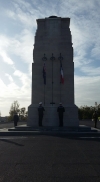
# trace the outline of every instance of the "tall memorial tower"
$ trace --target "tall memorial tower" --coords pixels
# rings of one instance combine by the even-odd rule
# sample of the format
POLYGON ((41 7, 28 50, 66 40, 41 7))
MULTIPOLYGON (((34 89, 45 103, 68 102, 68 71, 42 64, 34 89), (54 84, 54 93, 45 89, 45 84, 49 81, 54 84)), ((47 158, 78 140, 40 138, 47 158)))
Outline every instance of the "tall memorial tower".
POLYGON ((38 110, 37 110, 39 102, 42 102, 45 109, 43 120, 43 126, 59 126, 59 120, 57 110, 58 105, 59 107, 59 102, 63 102, 62 103, 65 108, 65 111, 63 121, 64 126, 78 126, 79 124, 78 115, 78 111, 77 107, 74 103, 74 68, 73 55, 72 38, 70 28, 69 29, 70 23, 70 18, 64 18, 53 16, 51 16, 51 17, 43 19, 38 19, 37 22, 37 27, 33 52, 32 75, 32 102, 30 106, 28 108, 28 120, 27 125, 30 126, 38 126, 38 110))

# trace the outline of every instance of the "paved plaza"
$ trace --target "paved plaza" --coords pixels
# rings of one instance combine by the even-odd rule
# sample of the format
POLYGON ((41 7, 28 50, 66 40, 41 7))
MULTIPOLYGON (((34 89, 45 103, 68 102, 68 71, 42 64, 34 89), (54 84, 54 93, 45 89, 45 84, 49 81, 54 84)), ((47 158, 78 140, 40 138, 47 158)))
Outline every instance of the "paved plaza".
POLYGON ((86 181, 91 182, 95 182, 100 181, 100 138, 91 138, 93 137, 85 138, 72 138, 57 136, 52 136, 36 135, 38 136, 22 137, 0 137, 0 182, 46 182, 61 182, 65 181, 70 182, 82 182, 86 181))

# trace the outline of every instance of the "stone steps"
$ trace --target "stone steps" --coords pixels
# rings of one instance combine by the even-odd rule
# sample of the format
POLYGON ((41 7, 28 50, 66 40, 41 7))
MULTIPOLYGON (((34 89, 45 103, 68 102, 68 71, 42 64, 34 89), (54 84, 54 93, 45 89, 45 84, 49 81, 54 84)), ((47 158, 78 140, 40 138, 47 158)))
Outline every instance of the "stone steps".
POLYGON ((0 136, 29 136, 44 135, 52 136, 63 137, 74 137, 72 138, 79 137, 100 137, 100 132, 93 132, 95 131, 91 132, 73 132, 59 131, 13 131, 3 132, 4 131, 0 132, 0 136))
POLYGON ((93 128, 83 125, 78 126, 80 127, 32 127, 24 125, 20 125, 22 126, 18 126, 14 128, 10 128, 5 130, 2 129, 0 132, 0 136, 26 136, 43 135, 55 136, 66 137, 75 137, 73 138, 78 137, 100 137, 100 130, 98 129, 93 128))
POLYGON ((92 132, 90 131, 94 132, 98 132, 97 131, 96 129, 91 129, 91 127, 86 126, 82 125, 78 127, 54 127, 50 126, 40 127, 32 127, 24 125, 25 126, 21 125, 23 126, 16 126, 18 127, 8 129, 8 131, 52 131, 67 132, 92 132))

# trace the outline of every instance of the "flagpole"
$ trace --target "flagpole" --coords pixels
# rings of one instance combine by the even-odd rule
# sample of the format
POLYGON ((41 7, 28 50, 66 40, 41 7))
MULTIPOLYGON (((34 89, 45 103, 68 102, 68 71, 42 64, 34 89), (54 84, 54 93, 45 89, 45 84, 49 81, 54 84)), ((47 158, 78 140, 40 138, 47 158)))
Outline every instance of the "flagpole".
POLYGON ((61 82, 61 66, 63 58, 60 52, 60 57, 58 57, 58 59, 60 62, 60 101, 61 103, 61 98, 62 94, 61 93, 62 89, 61 82))
POLYGON ((44 106, 45 104, 45 83, 44 85, 44 106))
MULTIPOLYGON (((43 67, 43 73, 44 85, 44 106, 45 104, 45 91, 46 79, 46 67, 44 71, 44 66, 43 67)), ((45 65, 45 61, 47 61, 47 59, 44 53, 44 57, 42 59, 44 62, 45 65)))
POLYGON ((54 58, 53 54, 52 52, 52 57, 50 59, 52 62, 52 102, 49 104, 52 104, 52 107, 54 103, 55 104, 53 101, 53 83, 54 85, 53 78, 53 61, 55 60, 55 56, 54 58))
POLYGON ((60 61, 60 103, 61 101, 61 59, 60 61))
POLYGON ((61 80, 60 82, 60 103, 61 101, 61 80))
POLYGON ((52 60, 52 104, 53 102, 53 58, 52 60))

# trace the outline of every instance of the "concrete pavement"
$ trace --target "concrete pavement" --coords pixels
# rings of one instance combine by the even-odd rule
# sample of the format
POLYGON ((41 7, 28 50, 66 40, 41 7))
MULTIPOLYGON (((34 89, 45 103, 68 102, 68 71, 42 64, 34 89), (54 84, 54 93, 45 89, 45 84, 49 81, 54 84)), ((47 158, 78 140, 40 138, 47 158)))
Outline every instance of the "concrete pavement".
MULTIPOLYGON (((100 182, 100 136, 94 132, 96 134, 91 136, 91 132, 87 126, 88 135, 85 135, 83 131, 82 133, 76 132, 80 135, 76 135, 74 130, 73 135, 68 135, 68 130, 67 133, 55 131, 42 131, 48 133, 43 134, 40 130, 34 131, 29 131, 31 135, 27 136, 26 131, 22 132, 18 131, 11 131, 13 136, 8 135, 8 136, 4 135, 0 136, 0 182, 46 182, 44 181, 51 182, 66 182, 64 181, 71 182, 100 182), (33 133, 31 133, 34 132, 34 136, 33 133)), ((3 129, 3 132, 8 133, 8 129, 3 129)))
POLYGON ((62 136, 49 136, 37 135, 39 136, 23 137, 0 137, 0 182, 46 182, 44 181, 51 182, 66 182, 64 181, 71 182, 100 182, 100 138, 96 139, 96 138, 69 138, 65 136, 61 137, 62 136))

